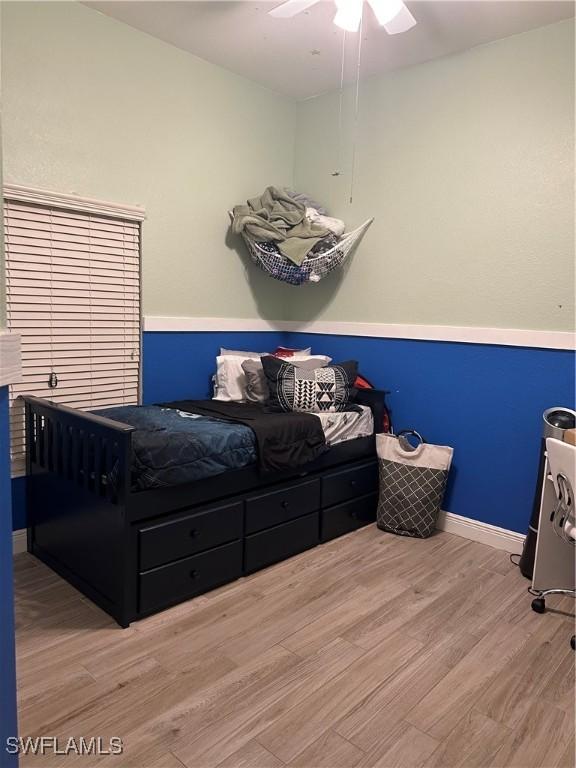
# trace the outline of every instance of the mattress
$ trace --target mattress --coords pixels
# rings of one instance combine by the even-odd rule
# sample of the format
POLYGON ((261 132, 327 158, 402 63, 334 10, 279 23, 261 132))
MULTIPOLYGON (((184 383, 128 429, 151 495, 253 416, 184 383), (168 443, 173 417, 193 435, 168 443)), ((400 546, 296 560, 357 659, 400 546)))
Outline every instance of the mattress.
POLYGON ((327 445, 331 446, 349 440, 372 435, 374 430, 374 423, 372 411, 368 406, 358 406, 361 410, 357 412, 321 413, 316 415, 320 419, 327 445))
POLYGON ((257 459, 255 436, 250 427, 155 406, 121 406, 95 411, 99 415, 133 426, 132 441, 132 489, 136 491, 175 485, 199 480, 253 464, 257 459))
MULTIPOLYGON (((256 464, 258 460, 256 438, 253 430, 247 426, 176 409, 157 406, 120 406, 94 411, 99 415, 133 426, 132 443, 132 489, 136 491, 169 486, 196 481, 256 464)), ((359 411, 336 413, 315 414, 320 420, 328 447, 350 440, 371 435, 373 431, 373 417, 370 408, 358 405, 359 411)))

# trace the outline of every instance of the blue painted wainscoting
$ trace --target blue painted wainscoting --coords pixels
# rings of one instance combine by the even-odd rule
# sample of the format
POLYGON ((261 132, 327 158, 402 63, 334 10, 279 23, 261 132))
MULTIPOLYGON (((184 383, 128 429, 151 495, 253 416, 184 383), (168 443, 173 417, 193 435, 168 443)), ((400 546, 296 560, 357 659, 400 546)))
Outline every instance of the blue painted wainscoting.
POLYGON ((575 354, 569 351, 463 343, 420 341, 298 333, 289 333, 285 340, 288 346, 312 346, 313 352, 329 354, 335 362, 353 359, 360 361, 360 371, 377 386, 391 390, 389 400, 395 429, 416 428, 430 442, 454 446, 453 466, 444 506, 447 511, 524 534, 529 521, 537 471, 543 411, 552 406, 574 407, 575 379, 575 354))
POLYGON ((14 622, 13 596, 12 551, 11 494, 9 446, 8 394, 7 387, 0 387, 0 767, 5 768, 17 766, 17 758, 6 751, 7 738, 17 736, 16 682, 15 671, 14 622))
POLYGON ((284 345, 287 335, 279 331, 231 332, 201 331, 203 332, 145 332, 143 336, 143 400, 144 404, 180 399, 203 399, 212 397, 211 384, 211 377, 215 371, 215 359, 221 347, 245 351, 266 352, 274 352, 279 345, 284 345))
MULTIPOLYGON (((453 446, 455 450, 454 462, 444 507, 447 511, 524 534, 529 520, 537 469, 542 411, 557 404, 574 408, 574 352, 485 344, 406 340, 314 333, 269 331, 147 331, 143 338, 143 403, 175 399, 210 397, 210 381, 219 347, 257 351, 272 351, 279 345, 301 348, 311 345, 313 353, 326 353, 336 361, 358 359, 361 371, 377 386, 391 390, 390 401, 395 429, 413 427, 422 432, 428 441, 453 446)), ((15 481, 14 528, 25 526, 23 483, 15 481)))

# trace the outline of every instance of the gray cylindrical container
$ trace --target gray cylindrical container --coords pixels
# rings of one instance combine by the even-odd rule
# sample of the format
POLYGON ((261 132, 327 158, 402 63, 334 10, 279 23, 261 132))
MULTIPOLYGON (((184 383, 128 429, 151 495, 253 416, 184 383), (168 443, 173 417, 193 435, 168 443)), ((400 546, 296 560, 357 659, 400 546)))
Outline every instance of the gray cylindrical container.
POLYGON ((543 439, 552 438, 563 440, 565 431, 569 429, 575 428, 576 422, 576 411, 562 407, 548 408, 543 414, 544 429, 543 430, 543 439))

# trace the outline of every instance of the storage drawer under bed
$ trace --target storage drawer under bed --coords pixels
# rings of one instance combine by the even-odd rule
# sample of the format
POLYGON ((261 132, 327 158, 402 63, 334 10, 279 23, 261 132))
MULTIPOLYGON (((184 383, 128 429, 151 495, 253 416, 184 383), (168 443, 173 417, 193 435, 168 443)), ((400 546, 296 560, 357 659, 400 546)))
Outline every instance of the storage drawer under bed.
POLYGON ((260 569, 278 561, 285 559, 314 546, 319 543, 319 511, 310 514, 292 521, 246 537, 245 541, 244 562, 245 571, 249 573, 260 569))
POLYGON ((353 531, 375 521, 378 502, 378 494, 371 494, 332 507, 323 509, 321 520, 321 541, 324 542, 353 531))
POLYGON ((139 530, 140 571, 144 571, 218 546, 241 538, 243 530, 243 501, 200 509, 173 519, 145 526, 139 530))
POLYGON ((242 542, 238 541, 215 549, 162 566, 140 574, 139 579, 139 612, 144 613, 150 612, 191 597, 198 595, 218 586, 239 578, 242 574, 242 542))
POLYGON ((306 515, 319 509, 320 505, 320 481, 318 477, 293 485, 280 487, 262 494, 249 497, 246 501, 246 534, 252 534, 306 515))
POLYGON ((378 464, 375 460, 325 475, 322 479, 322 506, 325 508, 378 491, 378 464))

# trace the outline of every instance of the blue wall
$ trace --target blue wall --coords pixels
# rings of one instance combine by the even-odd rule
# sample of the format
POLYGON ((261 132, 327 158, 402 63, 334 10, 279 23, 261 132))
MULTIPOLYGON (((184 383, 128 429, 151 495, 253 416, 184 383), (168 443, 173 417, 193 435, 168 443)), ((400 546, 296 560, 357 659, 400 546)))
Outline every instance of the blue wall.
POLYGON ((0 387, 0 766, 16 766, 17 759, 6 752, 6 738, 17 735, 16 694, 15 665, 12 563, 11 487, 10 476, 8 413, 8 387, 0 387))
MULTIPOLYGON (((335 360, 358 359, 361 371, 378 386, 392 391, 389 400, 396 429, 412 427, 422 432, 428 441, 453 446, 455 450, 453 468, 444 506, 448 511, 519 532, 525 532, 530 514, 537 467, 542 413, 548 407, 558 405, 574 407, 574 353, 563 351, 457 343, 399 340, 300 333, 259 332, 145 332, 143 343, 143 399, 145 403, 192 397, 210 397, 210 380, 219 346, 256 351, 272 351, 280 344, 299 348, 311 346, 314 353, 327 353, 335 360)), ((25 525, 23 483, 17 480, 13 486, 15 528, 25 525)))
POLYGON ((327 353, 336 361, 358 359, 361 370, 376 386, 391 390, 389 400, 395 429, 416 428, 430 442, 454 446, 453 469, 443 508, 448 511, 522 533, 526 531, 530 515, 536 477, 543 413, 546 408, 558 405, 573 407, 575 386, 574 353, 565 351, 442 342, 397 340, 299 333, 288 335, 289 346, 312 346, 313 352, 327 353))
POLYGON ((180 399, 194 398, 199 399, 212 397, 210 378, 215 371, 215 358, 221 347, 246 351, 265 352, 269 351, 274 352, 277 346, 285 344, 286 334, 273 332, 145 332, 143 339, 143 404, 180 399))
POLYGON ((165 399, 209 396, 209 378, 214 370, 214 359, 219 346, 259 351, 272 350, 278 344, 301 348, 311 345, 313 353, 326 353, 335 360, 358 359, 361 371, 378 386, 392 391, 389 400, 396 429, 412 427, 422 432, 428 441, 453 446, 455 450, 453 468, 444 507, 448 511, 515 531, 525 532, 530 514, 537 467, 543 410, 554 405, 574 406, 574 353, 563 351, 457 343, 399 340, 300 333, 187 332, 169 333, 154 332, 144 334, 143 367, 144 401, 148 403, 165 399))

